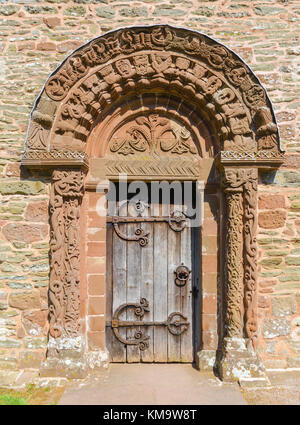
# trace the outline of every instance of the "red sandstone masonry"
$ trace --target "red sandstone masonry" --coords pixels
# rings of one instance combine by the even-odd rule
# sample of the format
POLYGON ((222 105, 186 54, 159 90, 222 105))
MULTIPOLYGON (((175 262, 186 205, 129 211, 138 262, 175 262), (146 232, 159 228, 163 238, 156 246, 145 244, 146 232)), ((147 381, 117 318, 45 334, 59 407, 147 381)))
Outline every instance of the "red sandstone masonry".
POLYGON ((88 192, 89 206, 87 217, 88 226, 87 230, 88 234, 87 249, 87 269, 88 291, 88 343, 90 349, 105 349, 105 299, 105 269, 106 247, 106 216, 100 216, 97 207, 105 195, 104 193, 98 193, 88 192), (91 234, 93 240, 90 241, 91 234))
MULTIPOLYGON (((286 153, 285 163, 278 174, 280 185, 259 184, 259 192, 261 196, 285 198, 285 207, 279 199, 269 199, 269 207, 259 204, 259 212, 265 213, 274 210, 286 211, 287 215, 282 227, 272 229, 258 227, 259 262, 277 258, 276 251, 282 251, 280 266, 260 264, 259 289, 260 295, 267 295, 271 302, 274 296, 291 297, 299 300, 300 280, 299 265, 288 264, 297 261, 300 244, 300 213, 292 197, 299 195, 300 143, 298 122, 300 117, 299 86, 299 47, 296 40, 300 35, 300 18, 298 1, 282 2, 226 2, 219 0, 208 2, 193 0, 187 3, 136 1, 133 9, 122 2, 112 2, 92 4, 35 2, 20 4, 9 2, 1 4, 0 16, 1 26, 0 57, 1 62, 0 95, 0 173, 1 208, 8 207, 10 211, 0 211, 0 254, 7 255, 9 261, 1 260, 0 292, 6 292, 2 302, 6 304, 10 293, 36 289, 41 292, 48 286, 47 271, 38 270, 47 260, 47 248, 36 248, 35 243, 49 243, 48 229, 36 242, 28 242, 31 233, 35 233, 36 223, 26 219, 27 204, 35 202, 48 202, 48 188, 44 193, 3 194, 1 183, 9 181, 17 182, 20 178, 20 160, 30 111, 47 77, 75 47, 109 30, 128 25, 166 22, 199 30, 224 43, 246 60, 267 89, 282 131, 282 146, 286 153), (1 229, 8 224, 29 225, 23 241, 7 240, 1 229), (16 7, 15 13, 7 16, 4 9, 12 5, 16 7), (287 177, 295 180, 293 188, 286 185, 287 177), (17 260, 19 254, 25 257, 19 262, 10 262, 12 257, 17 260), (52 14, 41 8, 46 6, 55 8, 52 14), (11 283, 30 286, 11 288, 11 283), (19 204, 21 212, 10 212, 18 210, 11 203, 19 204), (15 280, 11 278, 23 276, 23 280, 15 280), (265 239, 272 240, 266 244, 265 239)), ((299 315, 299 311, 277 319, 288 319, 291 329, 289 334, 267 339, 261 334, 260 354, 270 367, 285 367, 293 364, 290 359, 298 359, 299 327, 296 320, 299 315)), ((4 356, 21 360, 20 366, 24 366, 24 356, 18 353, 36 353, 36 359, 45 349, 29 349, 24 347, 25 338, 39 338, 27 334, 23 326, 21 310, 9 307, 0 311, 1 319, 6 314, 16 325, 7 340, 16 341, 17 347, 3 347, 4 356)), ((91 295, 101 295, 104 285, 105 261, 90 256, 86 262, 90 280, 85 292, 91 295), (99 276, 99 294, 95 292, 97 287, 95 276, 99 276)), ((91 216, 87 236, 88 242, 100 242, 105 240, 105 223, 97 229, 97 217, 91 216)), ((202 285, 205 293, 217 293, 217 278, 215 271, 204 274, 202 285)), ((89 331, 89 345, 95 347, 105 343, 104 332, 89 331)), ((206 221, 203 231, 203 238, 217 236, 215 224, 206 221)), ((260 329, 263 330, 265 320, 276 319, 271 309, 261 315, 260 329)), ((207 346, 216 347, 210 332, 206 332, 202 339, 207 346)), ((213 242, 209 242, 208 255, 213 255, 213 242)), ((38 367, 39 360, 26 365, 38 367)), ((42 329, 45 338, 48 324, 42 329)))

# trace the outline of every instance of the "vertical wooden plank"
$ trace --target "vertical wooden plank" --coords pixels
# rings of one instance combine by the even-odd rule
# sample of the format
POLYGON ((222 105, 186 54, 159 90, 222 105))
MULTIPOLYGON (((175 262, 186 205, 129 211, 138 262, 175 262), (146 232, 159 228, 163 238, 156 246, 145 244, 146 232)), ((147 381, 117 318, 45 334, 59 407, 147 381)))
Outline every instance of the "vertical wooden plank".
MULTIPOLYGON (((143 249, 137 241, 128 241, 127 244, 127 303, 138 303, 140 300, 141 260, 141 250, 143 249)), ((136 345, 127 345, 127 363, 140 362, 140 348, 136 345)), ((140 223, 134 223, 132 224, 126 224, 127 230, 127 234, 133 236, 140 223)), ((140 330, 140 327, 127 327, 127 339, 134 339, 136 331, 140 330)), ((138 319, 134 313, 134 309, 126 309, 126 320, 133 321, 138 319)), ((129 211, 126 212, 130 217, 129 211)))
MULTIPOLYGON (((181 310, 182 314, 186 317, 189 324, 188 328, 181 334, 181 362, 193 362, 192 332, 192 275, 185 286, 181 287, 181 310)), ((191 270, 192 269, 191 258, 191 231, 190 227, 186 227, 181 233, 181 262, 187 267, 191 270)))
MULTIPOLYGON (((174 312, 181 312, 181 291, 180 287, 175 284, 175 276, 174 272, 181 263, 181 232, 177 232, 173 230, 168 226, 168 246, 167 250, 168 264, 168 309, 167 316, 174 312)), ((181 337, 168 332, 168 362, 180 362, 180 342, 181 337)), ((175 205, 171 205, 171 211, 180 207, 175 205)))
MULTIPOLYGON (((112 294, 112 315, 120 305, 126 303, 126 292, 127 270, 127 255, 126 242, 118 236, 113 229, 113 268, 112 273, 113 277, 112 294)), ((112 340, 111 344, 112 348, 112 358, 113 362, 126 362, 126 346, 117 339, 112 330, 112 340)), ((122 337, 126 338, 126 329, 119 329, 119 332, 122 337)), ((120 215, 126 215, 128 209, 124 208, 120 211, 120 215)), ((119 224, 121 232, 126 232, 124 224, 119 224)), ((126 318, 121 316, 120 318, 124 320, 126 318)))
MULTIPOLYGON (((153 310, 154 312, 153 295, 153 249, 154 245, 153 236, 153 231, 154 223, 143 223, 142 228, 144 229, 145 233, 149 232, 148 240, 149 240, 148 244, 141 249, 141 279, 140 283, 141 287, 141 297, 148 299, 150 312, 147 312, 144 317, 144 321, 153 321, 154 317, 153 310)), ((153 362, 154 356, 154 344, 153 346, 154 331, 153 326, 149 327, 144 327, 144 333, 150 337, 148 341, 149 345, 149 348, 141 352, 141 362, 153 362)))
MULTIPOLYGON (((154 263, 153 267, 154 271, 153 278, 154 282, 153 303, 154 321, 164 321, 167 319, 168 287, 168 276, 167 269, 168 265, 167 250, 167 246, 168 224, 163 222, 154 224, 154 248, 153 253, 154 263)), ((168 358, 167 347, 167 331, 166 327, 154 326, 154 362, 167 362, 168 358)), ((162 205, 161 214, 163 215, 167 215, 167 206, 162 205)))

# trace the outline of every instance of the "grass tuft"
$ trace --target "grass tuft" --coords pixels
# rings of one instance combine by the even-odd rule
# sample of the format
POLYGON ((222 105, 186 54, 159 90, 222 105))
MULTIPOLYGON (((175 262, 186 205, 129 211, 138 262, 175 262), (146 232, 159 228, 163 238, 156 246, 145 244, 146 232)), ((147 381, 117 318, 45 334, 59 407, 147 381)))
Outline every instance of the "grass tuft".
POLYGON ((26 401, 25 399, 20 397, 16 397, 12 395, 8 394, 2 394, 4 395, 0 395, 0 405, 27 405, 26 401))

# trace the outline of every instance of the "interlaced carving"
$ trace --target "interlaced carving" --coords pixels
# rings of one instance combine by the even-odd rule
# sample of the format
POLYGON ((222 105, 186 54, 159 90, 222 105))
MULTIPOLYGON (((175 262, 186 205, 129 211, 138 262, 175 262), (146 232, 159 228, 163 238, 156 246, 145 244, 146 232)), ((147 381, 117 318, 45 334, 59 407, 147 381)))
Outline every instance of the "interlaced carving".
POLYGON ((47 160, 66 160, 64 161, 73 160, 80 160, 87 161, 88 157, 86 153, 77 151, 65 150, 61 150, 39 151, 32 150, 25 151, 23 157, 24 160, 31 159, 42 159, 46 161, 47 160))
MULTIPOLYGON (((249 68, 236 56, 225 47, 203 35, 192 31, 162 25, 158 27, 123 29, 100 37, 92 41, 69 57, 47 82, 41 101, 52 101, 55 109, 60 101, 56 116, 52 115, 48 121, 43 120, 49 109, 43 103, 39 102, 32 117, 27 139, 27 149, 44 150, 51 139, 51 149, 68 149, 84 151, 87 138, 95 122, 106 107, 127 93, 159 89, 174 93, 181 98, 193 103, 215 122, 220 141, 220 150, 231 150, 239 152, 256 152, 263 149, 279 151, 277 126, 274 120, 270 104, 263 89, 257 82, 249 68)), ((148 138, 140 135, 137 139, 130 137, 131 144, 121 142, 121 146, 115 145, 117 152, 126 154, 145 149, 148 138)), ((186 143, 186 133, 176 136, 177 142, 173 147, 167 143, 161 148, 172 152, 183 153, 187 151, 194 153, 186 143)))
POLYGON ((50 218, 51 232, 50 243, 51 259, 50 263, 49 312, 50 335, 55 338, 62 336, 77 336, 80 330, 79 315, 79 242, 80 235, 79 216, 81 201, 83 194, 83 175, 82 171, 72 170, 54 170, 52 174, 52 183, 50 201, 50 218))
POLYGON ((150 114, 147 116, 141 116, 136 118, 133 123, 125 124, 125 128, 121 128, 118 132, 127 133, 121 137, 113 137, 110 146, 110 152, 124 155, 124 156, 141 152, 146 152, 152 154, 160 154, 163 152, 169 152, 172 154, 185 154, 187 153, 196 154, 197 150, 191 138, 191 134, 189 130, 182 126, 174 127, 168 118, 159 116, 159 114, 150 114))
POLYGON ((225 168, 224 172, 223 181, 225 192, 227 209, 226 232, 226 314, 225 322, 227 336, 231 337, 236 336, 242 337, 243 331, 255 350, 257 346, 257 320, 256 303, 257 277, 256 214, 257 180, 257 169, 225 168))
POLYGON ((230 151, 222 151, 221 154, 221 162, 226 162, 226 160, 237 160, 241 162, 244 161, 248 161, 250 160, 255 161, 266 160, 264 159, 282 161, 284 160, 284 153, 279 152, 270 150, 263 150, 256 152, 242 152, 232 151, 228 150, 230 151))
MULTIPOLYGON (((86 165, 88 151, 86 141, 95 125, 107 112, 110 105, 115 104, 129 96, 168 93, 170 101, 165 107, 165 115, 172 107, 180 114, 189 107, 191 114, 209 121, 219 144, 221 162, 264 163, 282 161, 283 154, 280 150, 278 130, 270 103, 263 88, 246 65, 226 47, 197 32, 162 25, 153 27, 123 29, 105 35, 93 40, 67 58, 48 80, 32 114, 22 164, 65 164, 86 165)), ((227 207, 226 229, 226 282, 227 292, 226 331, 228 336, 246 336, 255 348, 257 343, 256 294, 257 269, 256 262, 256 191, 257 177, 252 168, 225 168, 223 180, 227 207)), ((50 298, 50 334, 55 338, 66 335, 75 336, 79 334, 79 214, 83 190, 83 172, 78 170, 56 170, 53 174, 50 204, 51 241, 50 298)), ((150 114, 126 116, 134 122, 124 138, 112 140, 108 147, 111 157, 105 162, 108 179, 123 172, 146 179, 150 176, 180 178, 199 176, 199 164, 192 133, 186 123, 178 131, 159 114, 155 103, 150 114), (137 154, 152 153, 151 161, 143 161, 137 154)), ((137 330, 135 340, 143 339, 137 330)), ((146 103, 140 105, 148 111, 146 103)))
POLYGON ((257 170, 253 169, 244 185, 244 262, 244 282, 245 322, 245 332, 254 349, 256 349, 258 340, 257 329, 258 326, 257 321, 256 305, 257 301, 257 248, 256 239, 257 217, 256 209, 257 203, 257 170))
POLYGON ((226 189, 227 219, 226 222, 226 293, 226 312, 225 323, 227 336, 232 337, 237 336, 241 337, 243 328, 243 313, 242 309, 243 297, 242 284, 243 286, 243 268, 242 264, 243 250, 242 246, 243 242, 243 205, 242 190, 240 186, 236 184, 232 185, 232 180, 228 180, 223 183, 230 185, 226 189))

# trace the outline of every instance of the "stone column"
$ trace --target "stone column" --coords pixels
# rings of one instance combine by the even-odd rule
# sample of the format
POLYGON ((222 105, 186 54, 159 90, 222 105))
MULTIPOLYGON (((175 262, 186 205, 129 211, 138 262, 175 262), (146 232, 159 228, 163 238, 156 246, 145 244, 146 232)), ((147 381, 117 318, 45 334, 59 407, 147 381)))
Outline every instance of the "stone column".
POLYGON ((232 186, 225 181, 225 202, 226 208, 225 231, 225 244, 226 248, 225 259, 225 278, 226 284, 225 291, 226 301, 225 322, 226 336, 231 338, 235 336, 239 338, 243 336, 243 192, 243 185, 232 186))
POLYGON ((256 239, 257 225, 257 169, 252 169, 244 186, 244 294, 245 316, 245 335, 248 339, 248 347, 252 346, 255 351, 258 343, 258 331, 257 308, 257 243, 256 239))
POLYGON ((86 373, 85 346, 85 339, 82 334, 80 318, 80 209, 84 190, 83 171, 79 169, 55 169, 52 173, 52 182, 50 200, 50 273, 49 296, 49 337, 46 361, 42 365, 41 375, 63 376, 75 378, 83 377, 86 373))
POLYGON ((225 238, 224 248, 225 252, 225 329, 221 356, 218 367, 221 378, 226 381, 233 381, 237 380, 243 385, 247 382, 255 380, 256 384, 267 384, 268 382, 263 365, 255 351, 257 344, 257 329, 256 286, 257 282, 256 249, 256 214, 257 168, 248 168, 233 167, 223 169, 223 186, 225 194, 225 206, 226 214, 224 234, 225 238))

